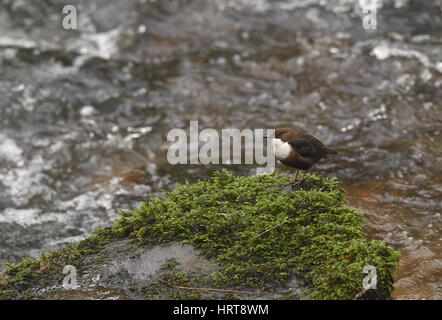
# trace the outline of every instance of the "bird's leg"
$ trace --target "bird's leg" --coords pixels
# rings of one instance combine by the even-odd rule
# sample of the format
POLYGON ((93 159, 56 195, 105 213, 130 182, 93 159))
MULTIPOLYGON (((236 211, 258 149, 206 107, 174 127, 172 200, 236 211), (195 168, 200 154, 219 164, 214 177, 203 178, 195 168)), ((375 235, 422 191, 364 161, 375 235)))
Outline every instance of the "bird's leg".
POLYGON ((306 174, 308 169, 304 171, 303 176, 300 182, 299 181, 299 185, 302 185, 304 183, 306 174))
POLYGON ((297 179, 297 177, 299 173, 299 169, 297 169, 297 172, 296 172, 294 180, 290 182, 283 186, 283 188, 289 185, 295 185, 299 183, 300 183, 297 179))
POLYGON ((301 186, 305 181, 306 174, 308 169, 304 171, 302 179, 300 180, 301 181, 297 180, 298 172, 299 174, 299 169, 298 169, 295 176, 295 179, 291 182, 283 186, 283 188, 284 188, 289 185, 296 186, 301 186))
POLYGON ((298 181, 297 180, 297 177, 299 173, 299 169, 297 169, 297 171, 295 175, 295 177, 293 181, 294 182, 298 181))

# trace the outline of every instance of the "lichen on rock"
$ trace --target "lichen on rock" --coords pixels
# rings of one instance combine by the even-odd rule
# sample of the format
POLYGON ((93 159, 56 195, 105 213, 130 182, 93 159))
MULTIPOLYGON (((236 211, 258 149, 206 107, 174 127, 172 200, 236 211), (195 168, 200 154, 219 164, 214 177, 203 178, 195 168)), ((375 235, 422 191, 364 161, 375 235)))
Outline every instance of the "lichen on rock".
POLYGON ((180 186, 171 192, 164 193, 164 199, 154 199, 143 203, 139 209, 119 212, 121 218, 110 228, 97 230, 95 235, 75 245, 45 253, 38 259, 27 258, 20 265, 11 265, 0 277, 0 298, 24 298, 44 296, 49 291, 48 287, 60 284, 63 278, 62 269, 65 264, 75 265, 80 273, 87 274, 94 264, 110 265, 113 258, 108 246, 115 241, 128 240, 127 256, 160 245, 167 246, 176 242, 193 246, 200 256, 216 263, 216 268, 209 273, 197 272, 180 266, 181 262, 174 259, 168 260, 151 281, 138 282, 133 279, 118 288, 118 282, 107 281, 107 287, 124 291, 128 297, 140 299, 199 298, 242 298, 275 297, 289 288, 294 281, 300 284, 301 292, 290 297, 309 299, 352 299, 358 295, 362 298, 388 299, 393 288, 393 273, 398 263, 398 253, 381 241, 375 240, 367 241, 362 228, 363 220, 361 214, 344 204, 345 191, 335 179, 330 179, 314 174, 308 174, 304 184, 294 190, 282 187, 292 179, 285 175, 276 173, 249 177, 238 177, 224 170, 215 173, 212 179, 180 186), (377 288, 363 291, 364 268, 368 265, 375 266, 377 275, 377 288))

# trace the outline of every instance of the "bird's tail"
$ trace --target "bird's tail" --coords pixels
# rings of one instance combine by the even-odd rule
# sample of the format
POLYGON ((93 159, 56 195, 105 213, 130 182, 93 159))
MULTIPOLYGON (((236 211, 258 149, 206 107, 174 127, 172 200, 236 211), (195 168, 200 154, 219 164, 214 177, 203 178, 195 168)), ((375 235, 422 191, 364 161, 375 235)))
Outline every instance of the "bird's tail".
POLYGON ((326 149, 326 153, 329 154, 331 154, 336 155, 337 153, 337 152, 331 149, 326 149))

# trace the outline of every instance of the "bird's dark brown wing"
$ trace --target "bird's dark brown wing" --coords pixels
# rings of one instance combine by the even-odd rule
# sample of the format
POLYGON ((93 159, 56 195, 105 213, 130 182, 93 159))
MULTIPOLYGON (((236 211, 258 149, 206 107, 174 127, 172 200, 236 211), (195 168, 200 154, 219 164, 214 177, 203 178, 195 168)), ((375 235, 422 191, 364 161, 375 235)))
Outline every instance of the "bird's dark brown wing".
POLYGON ((293 139, 289 141, 289 144, 293 146, 298 154, 304 157, 311 158, 319 158, 323 157, 326 153, 326 149, 322 142, 310 135, 305 135, 305 136, 293 139))

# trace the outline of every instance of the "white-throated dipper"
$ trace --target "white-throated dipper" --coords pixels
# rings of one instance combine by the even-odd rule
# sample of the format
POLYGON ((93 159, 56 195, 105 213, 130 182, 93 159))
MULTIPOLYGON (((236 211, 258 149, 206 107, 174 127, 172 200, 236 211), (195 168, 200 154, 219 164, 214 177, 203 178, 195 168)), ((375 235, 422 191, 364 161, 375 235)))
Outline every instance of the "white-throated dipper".
MULTIPOLYGON (((297 177, 300 169, 305 172, 313 166, 316 162, 330 154, 337 154, 337 152, 326 147, 324 145, 320 140, 299 130, 287 128, 276 128, 274 140, 275 145, 275 157, 286 166, 298 169, 296 173, 294 181, 288 184, 293 184, 297 183, 297 177)), ((304 180, 304 177, 301 181, 301 184, 304 180)))

